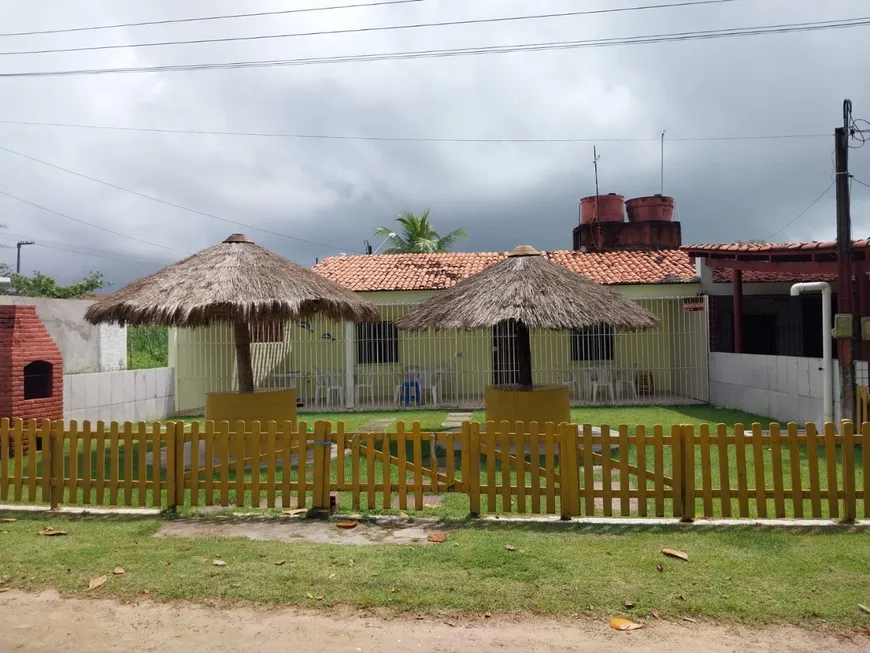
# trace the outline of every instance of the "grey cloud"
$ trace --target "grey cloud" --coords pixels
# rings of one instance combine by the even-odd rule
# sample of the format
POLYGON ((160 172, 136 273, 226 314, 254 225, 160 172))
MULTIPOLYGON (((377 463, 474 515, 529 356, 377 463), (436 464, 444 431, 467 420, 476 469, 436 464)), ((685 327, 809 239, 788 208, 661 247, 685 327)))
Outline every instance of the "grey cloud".
MULTIPOLYGON (((599 137, 601 191, 636 196, 659 191, 658 142, 612 142, 603 137, 655 137, 664 128, 668 138, 771 133, 831 133, 839 120, 841 99, 851 96, 857 116, 870 116, 870 91, 857 68, 870 52, 865 28, 851 30, 663 45, 419 61, 197 73, 6 80, 4 86, 17 100, 0 112, 0 118, 179 128, 309 133, 454 137, 599 137)), ((0 125, 0 144, 171 202, 329 246, 318 246, 246 229, 255 240, 305 265, 340 251, 360 251, 376 226, 388 222, 401 211, 430 209, 439 229, 467 228, 472 234, 462 249, 506 250, 523 241, 548 249, 569 247, 580 197, 594 193, 591 144, 432 144, 147 134, 0 125)), ((857 16, 853 3, 839 0, 826 3, 752 2, 560 20, 236 44, 44 57, 0 58, 0 70, 153 64, 240 59, 261 59, 602 37, 857 16)), ((685 243, 768 237, 806 207, 830 183, 832 138, 794 141, 666 142, 665 192, 677 196, 685 243)), ((137 237, 187 251, 203 248, 242 228, 168 207, 0 153, 0 188, 55 209, 137 237)), ((244 21, 9 40, 0 49, 274 32, 569 10, 575 5, 558 0, 535 2, 481 0, 475 3, 422 2, 418 5, 244 21)), ((38 268, 69 282, 95 268, 120 285, 181 255, 107 234, 0 198, 9 231, 84 251, 120 255, 121 261, 35 247, 27 252, 25 270, 38 268)), ((49 11, 11 2, 0 9, 4 29, 90 24, 239 11, 234 3, 194 1, 174 6, 145 3, 123 7, 111 2, 56 2, 49 11)), ((832 191, 778 239, 829 238, 834 234, 832 191)), ((868 235, 870 188, 854 185, 855 235, 868 235)), ((852 150, 854 176, 870 183, 870 150, 852 150)), ((283 8, 286 4, 272 1, 257 8, 283 8)))

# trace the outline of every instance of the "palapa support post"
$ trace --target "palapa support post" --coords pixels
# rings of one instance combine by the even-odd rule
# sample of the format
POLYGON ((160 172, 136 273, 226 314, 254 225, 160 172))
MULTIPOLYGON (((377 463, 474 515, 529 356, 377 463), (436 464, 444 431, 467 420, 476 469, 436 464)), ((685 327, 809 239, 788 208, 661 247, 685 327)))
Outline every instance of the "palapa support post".
POLYGON ((254 392, 254 387, 253 370, 251 348, 251 340, 250 329, 248 323, 242 320, 238 319, 234 323, 234 330, 238 375, 238 388, 239 392, 254 392))
POLYGON ((521 387, 528 388, 532 388, 533 384, 530 333, 528 327, 521 321, 516 321, 516 352, 518 368, 518 382, 521 387))

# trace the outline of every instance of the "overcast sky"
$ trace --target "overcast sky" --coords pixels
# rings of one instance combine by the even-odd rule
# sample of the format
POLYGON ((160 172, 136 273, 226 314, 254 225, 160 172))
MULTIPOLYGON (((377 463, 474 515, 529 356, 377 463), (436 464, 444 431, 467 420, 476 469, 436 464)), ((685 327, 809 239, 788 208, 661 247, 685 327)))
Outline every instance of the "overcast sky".
MULTIPOLYGON (((810 205, 832 182, 833 129, 841 123, 842 99, 852 98, 855 118, 870 118, 870 26, 849 29, 634 46, 399 61, 161 73, 2 78, 1 120, 167 129, 396 137, 594 139, 599 149, 600 191, 636 196, 659 192, 659 133, 666 129, 664 193, 676 196, 684 243, 766 239, 810 205), (677 139, 819 133, 817 138, 718 141, 677 139)), ((281 234, 276 235, 168 206, 0 150, 0 191, 153 245, 109 233, 0 195, 1 240, 11 246, 0 254, 14 266, 16 241, 26 236, 39 244, 23 249, 22 273, 40 270, 68 283, 95 269, 119 286, 237 231, 300 263, 381 244, 372 231, 401 212, 429 210, 439 231, 463 227, 471 233, 461 250, 505 250, 524 242, 543 249, 569 249, 581 198, 594 193, 592 143, 422 143, 154 133, 0 124, 0 146, 162 200, 281 234)), ((491 24, 166 47, 0 56, 0 73, 299 58, 617 37, 870 16, 870 2, 859 0, 736 0, 719 4, 491 24)), ((669 0, 425 0, 406 4, 241 19, 43 35, 0 37, 0 52, 329 30, 644 5, 669 0)), ((0 33, 355 3, 351 0, 150 1, 43 0, 0 4, 0 33)), ((827 239, 834 237, 834 188, 809 211, 775 236, 775 241, 827 239)), ((853 185, 854 236, 870 237, 870 188, 853 185)), ((870 146, 850 151, 854 177, 870 183, 870 146)))

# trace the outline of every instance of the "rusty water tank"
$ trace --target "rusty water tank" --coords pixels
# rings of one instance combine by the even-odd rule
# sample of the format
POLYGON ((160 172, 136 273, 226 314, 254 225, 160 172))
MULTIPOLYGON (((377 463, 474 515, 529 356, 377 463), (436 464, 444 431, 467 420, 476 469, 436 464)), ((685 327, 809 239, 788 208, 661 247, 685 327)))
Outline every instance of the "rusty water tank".
POLYGON ((673 220, 675 204, 675 198, 658 194, 657 195, 634 198, 627 201, 626 204, 629 222, 669 222, 673 220))
POLYGON ((592 222, 596 217, 596 205, 597 207, 597 219, 601 222, 623 222, 625 219, 625 203, 624 196, 613 193, 605 195, 592 196, 586 197, 581 200, 581 224, 586 224, 592 222))

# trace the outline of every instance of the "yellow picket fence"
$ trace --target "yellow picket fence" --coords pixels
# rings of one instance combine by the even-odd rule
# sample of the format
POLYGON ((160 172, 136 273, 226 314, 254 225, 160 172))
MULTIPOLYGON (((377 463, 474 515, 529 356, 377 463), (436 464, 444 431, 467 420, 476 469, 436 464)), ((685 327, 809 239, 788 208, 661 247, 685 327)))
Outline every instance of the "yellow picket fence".
POLYGON ((856 385, 857 423, 862 424, 866 422, 870 422, 870 387, 861 385, 856 385))
POLYGON ((618 427, 565 424, 466 423, 459 432, 423 432, 418 424, 398 424, 395 433, 345 432, 343 423, 317 422, 310 434, 306 422, 275 424, 154 422, 133 424, 0 422, 0 501, 77 505, 178 507, 216 506, 327 509, 336 498, 342 511, 424 510, 429 496, 438 496, 473 515, 506 513, 572 516, 711 518, 870 518, 870 457, 863 454, 865 442, 870 442, 870 422, 856 434, 851 423, 828 424, 820 434, 811 423, 802 431, 795 424, 762 426, 694 425, 618 427))

